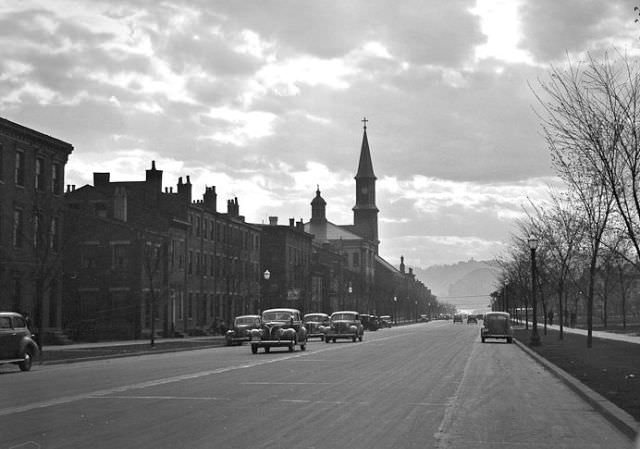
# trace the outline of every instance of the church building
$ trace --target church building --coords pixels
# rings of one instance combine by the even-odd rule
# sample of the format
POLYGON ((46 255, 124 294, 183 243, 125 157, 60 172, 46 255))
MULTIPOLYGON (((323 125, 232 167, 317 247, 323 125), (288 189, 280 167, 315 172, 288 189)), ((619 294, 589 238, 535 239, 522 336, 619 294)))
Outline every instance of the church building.
POLYGON ((329 248, 340 255, 343 265, 338 272, 343 273, 337 281, 338 285, 328 286, 330 303, 323 306, 331 311, 348 309, 378 315, 393 313, 394 303, 394 294, 402 284, 403 274, 378 255, 379 242, 378 229, 378 209, 376 205, 376 182, 367 135, 366 119, 363 119, 364 127, 358 167, 355 177, 356 185, 356 201, 353 209, 353 224, 345 225, 336 225, 326 218, 326 204, 318 185, 315 198, 311 201, 312 213, 310 221, 305 224, 305 231, 314 235, 314 245, 319 248, 329 248))

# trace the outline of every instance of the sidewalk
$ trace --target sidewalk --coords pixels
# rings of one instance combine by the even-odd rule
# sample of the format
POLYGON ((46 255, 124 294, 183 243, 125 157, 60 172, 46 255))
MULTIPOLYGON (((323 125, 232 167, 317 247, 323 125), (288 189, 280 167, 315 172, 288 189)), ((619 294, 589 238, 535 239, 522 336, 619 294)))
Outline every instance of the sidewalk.
POLYGON ((139 340, 109 341, 86 343, 76 343, 68 345, 58 345, 44 346, 39 360, 42 365, 68 363, 89 360, 97 360, 109 358, 148 354, 154 354, 221 346, 225 344, 224 336, 204 336, 202 337, 172 338, 156 338, 152 347, 149 339, 139 340))
MULTIPOLYGON (((638 344, 640 344, 640 335, 625 334, 603 331, 592 331, 592 336, 595 338, 600 338, 621 341, 638 344)), ((563 327, 563 333, 569 333, 578 334, 586 336, 588 333, 586 329, 566 327, 563 327)), ((560 327, 557 325, 547 325, 548 329, 559 331, 560 327)), ((540 332, 544 329, 544 324, 538 323, 538 331, 540 332)), ((524 327, 524 321, 522 321, 517 323, 524 327)), ((529 322, 529 327, 530 329, 533 323, 529 322)))

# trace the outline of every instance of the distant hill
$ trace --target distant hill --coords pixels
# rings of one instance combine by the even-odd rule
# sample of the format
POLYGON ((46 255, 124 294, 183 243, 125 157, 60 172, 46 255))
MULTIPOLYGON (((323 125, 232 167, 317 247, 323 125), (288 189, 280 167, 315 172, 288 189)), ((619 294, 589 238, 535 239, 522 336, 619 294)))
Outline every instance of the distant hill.
POLYGON ((480 261, 471 260, 450 265, 438 265, 429 267, 425 269, 414 268, 414 273, 425 285, 431 289, 433 294, 437 296, 439 301, 455 304, 458 309, 474 310, 487 308, 489 303, 489 295, 496 289, 499 271, 496 263, 492 261, 480 261))

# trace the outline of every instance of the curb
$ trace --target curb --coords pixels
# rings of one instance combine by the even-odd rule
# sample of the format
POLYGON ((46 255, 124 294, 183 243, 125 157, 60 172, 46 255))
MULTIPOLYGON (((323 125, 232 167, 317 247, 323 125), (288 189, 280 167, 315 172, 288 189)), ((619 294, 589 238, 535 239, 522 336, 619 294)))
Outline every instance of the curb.
POLYGON ((103 355, 71 358, 63 358, 38 362, 38 365, 45 366, 55 365, 76 363, 90 361, 94 361, 111 359, 129 357, 151 355, 176 352, 191 351, 195 350, 208 349, 216 347, 224 346, 224 342, 217 344, 205 345, 194 347, 183 347, 167 348, 163 349, 159 348, 149 349, 137 351, 133 351, 119 354, 115 353, 103 355))
POLYGON ((638 433, 639 424, 630 414, 620 408, 598 393, 591 389, 562 369, 541 356, 521 342, 516 338, 513 339, 514 343, 533 359, 553 374, 573 391, 576 393, 609 421, 613 425, 627 436, 633 441, 638 433))

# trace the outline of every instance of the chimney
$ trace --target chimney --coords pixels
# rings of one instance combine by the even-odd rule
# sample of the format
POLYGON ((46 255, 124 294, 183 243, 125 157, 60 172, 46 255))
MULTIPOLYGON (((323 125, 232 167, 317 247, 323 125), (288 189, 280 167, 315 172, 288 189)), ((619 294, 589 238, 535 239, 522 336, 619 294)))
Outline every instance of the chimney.
POLYGON ((294 226, 295 220, 294 218, 290 218, 289 221, 289 226, 293 228, 294 226))
POLYGON ((110 173, 106 172, 94 172, 93 175, 93 183, 95 187, 109 184, 110 178, 110 173))
POLYGON ((269 216, 269 225, 272 226, 277 226, 278 224, 278 217, 276 216, 269 216))
POLYGON ((217 211, 217 196, 215 186, 210 187, 205 187, 205 192, 203 196, 204 205, 206 209, 215 212, 217 211))

